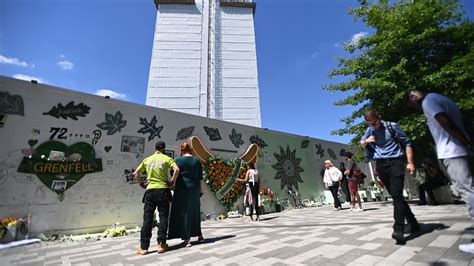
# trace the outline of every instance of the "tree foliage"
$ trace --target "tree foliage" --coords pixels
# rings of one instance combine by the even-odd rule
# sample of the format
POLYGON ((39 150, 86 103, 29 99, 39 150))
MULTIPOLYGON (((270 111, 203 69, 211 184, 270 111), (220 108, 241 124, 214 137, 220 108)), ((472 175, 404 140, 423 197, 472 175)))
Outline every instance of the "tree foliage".
POLYGON ((332 91, 353 91, 352 95, 334 103, 338 105, 352 105, 360 108, 341 120, 345 123, 345 128, 334 130, 333 135, 355 134, 351 144, 358 143, 367 126, 359 119, 368 108, 376 108, 386 120, 398 122, 411 139, 417 159, 434 154, 432 137, 429 132, 422 111, 409 109, 402 100, 405 91, 412 89, 417 89, 427 92, 437 92, 450 98, 457 103, 463 113, 469 131, 474 132, 474 91, 473 87, 474 63, 474 24, 464 17, 460 3, 456 0, 381 0, 375 1, 359 0, 360 6, 349 11, 357 20, 361 20, 369 27, 373 29, 373 33, 362 38, 357 42, 346 42, 343 48, 351 54, 349 58, 338 58, 338 67, 330 71, 329 77, 346 76, 347 80, 337 84, 326 85, 322 88, 332 91))

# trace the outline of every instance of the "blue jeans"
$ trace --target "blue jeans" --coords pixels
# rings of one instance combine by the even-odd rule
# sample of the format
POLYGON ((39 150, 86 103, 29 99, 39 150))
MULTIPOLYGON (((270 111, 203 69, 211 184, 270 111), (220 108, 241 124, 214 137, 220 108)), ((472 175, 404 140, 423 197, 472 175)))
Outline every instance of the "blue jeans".
POLYGON ((472 162, 470 156, 463 156, 465 157, 460 157, 444 159, 439 159, 439 164, 442 171, 450 178, 451 182, 455 185, 456 189, 459 193, 463 201, 465 201, 468 208, 468 211, 471 218, 474 218, 474 189, 473 187, 474 183, 472 171, 472 162))

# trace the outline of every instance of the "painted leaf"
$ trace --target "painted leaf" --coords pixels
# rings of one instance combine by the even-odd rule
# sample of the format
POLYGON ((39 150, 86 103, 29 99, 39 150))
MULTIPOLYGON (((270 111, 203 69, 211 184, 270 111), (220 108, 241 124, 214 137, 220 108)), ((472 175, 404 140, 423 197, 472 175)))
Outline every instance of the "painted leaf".
POLYGON ((212 128, 204 126, 203 127, 206 133, 211 141, 218 141, 222 139, 219 132, 219 129, 215 128, 212 128))
POLYGON ((10 114, 14 114, 24 116, 24 103, 22 97, 19 95, 10 95, 9 92, 0 92, 0 114, 4 114, 5 115, 10 114))
POLYGON ((327 151, 331 158, 335 160, 336 158, 337 160, 337 157, 333 150, 330 148, 328 148, 327 151))
POLYGON ((232 132, 229 136, 229 138, 234 146, 237 148, 238 148, 245 143, 244 142, 242 139, 242 135, 241 133, 237 133, 235 129, 233 127, 232 132))
POLYGON ((346 151, 345 149, 341 149, 339 153, 340 156, 343 157, 345 155, 346 151))
POLYGON ((48 112, 43 113, 43 115, 49 115, 57 118, 61 118, 65 119, 70 118, 77 121, 77 117, 84 117, 89 113, 90 107, 82 103, 78 104, 79 105, 74 105, 74 101, 70 101, 66 106, 63 106, 60 102, 57 107, 55 106, 48 112))
POLYGON ((250 140, 251 143, 258 145, 259 148, 262 149, 266 147, 267 146, 268 146, 263 139, 262 139, 257 135, 252 135, 249 140, 250 140))
POLYGON ((144 126, 137 131, 139 133, 145 134, 149 134, 148 139, 148 141, 150 141, 154 139, 156 137, 161 138, 160 134, 161 130, 162 132, 163 126, 156 127, 157 119, 154 115, 150 122, 147 122, 147 119, 145 118, 140 117, 139 120, 140 120, 140 124, 144 126))
POLYGON ((106 121, 96 125, 98 127, 103 130, 107 130, 107 135, 112 135, 126 126, 127 122, 126 120, 122 120, 123 117, 120 111, 117 111, 115 115, 114 115, 107 113, 105 115, 105 119, 106 121))
POLYGON ((324 154, 325 150, 323 149, 321 144, 319 143, 317 144, 315 144, 316 152, 316 154, 320 156, 320 158, 324 157, 324 154))
POLYGON ((178 131, 176 138, 176 140, 183 140, 188 138, 191 137, 195 128, 195 126, 191 126, 191 127, 182 128, 182 129, 178 131))
POLYGON ((310 142, 309 140, 303 140, 301 144, 301 148, 303 148, 303 149, 308 147, 310 142))

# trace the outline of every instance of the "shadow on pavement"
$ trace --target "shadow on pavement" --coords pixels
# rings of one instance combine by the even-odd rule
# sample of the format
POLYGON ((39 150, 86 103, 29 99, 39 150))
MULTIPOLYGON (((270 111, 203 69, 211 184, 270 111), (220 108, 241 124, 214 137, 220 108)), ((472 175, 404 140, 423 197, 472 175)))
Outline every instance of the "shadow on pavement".
POLYGON ((436 230, 443 230, 449 228, 449 226, 447 226, 441 223, 420 223, 421 231, 414 233, 410 234, 409 236, 405 237, 405 241, 408 241, 419 237, 425 234, 431 233, 432 232, 436 230))
MULTIPOLYGON (((192 246, 197 245, 206 244, 210 243, 214 243, 222 240, 232 238, 237 236, 235 235, 224 235, 226 236, 222 236, 210 238, 206 238, 202 241, 201 242, 195 241, 191 241, 192 246)), ((186 248, 186 246, 182 243, 176 245, 170 246, 169 247, 167 251, 168 252, 184 248, 186 248)), ((151 251, 150 253, 157 252, 155 251, 151 251)))
POLYGON ((266 218, 260 218, 260 221, 267 221, 272 220, 277 218, 279 217, 268 217, 266 218))

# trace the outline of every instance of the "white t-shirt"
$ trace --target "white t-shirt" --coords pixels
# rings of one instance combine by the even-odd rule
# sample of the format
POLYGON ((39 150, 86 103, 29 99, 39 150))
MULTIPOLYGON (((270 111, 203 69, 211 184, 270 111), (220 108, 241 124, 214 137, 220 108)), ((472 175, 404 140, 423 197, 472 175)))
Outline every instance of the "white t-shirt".
POLYGON ((468 138, 469 138, 464 126, 461 113, 456 104, 448 98, 442 95, 435 93, 428 93, 425 97, 422 103, 422 107, 427 120, 428 125, 436 145, 438 159, 443 159, 459 157, 469 155, 468 151, 460 141, 449 135, 449 134, 435 118, 435 115, 441 113, 445 113, 451 122, 468 138))
POLYGON ((255 182, 259 182, 258 175, 258 170, 253 169, 249 169, 249 177, 248 182, 251 183, 255 184, 255 182))

